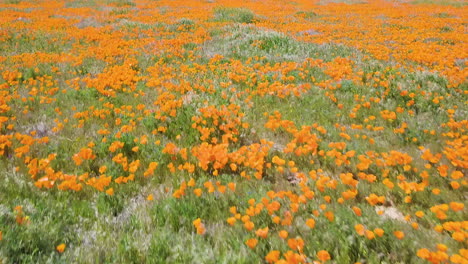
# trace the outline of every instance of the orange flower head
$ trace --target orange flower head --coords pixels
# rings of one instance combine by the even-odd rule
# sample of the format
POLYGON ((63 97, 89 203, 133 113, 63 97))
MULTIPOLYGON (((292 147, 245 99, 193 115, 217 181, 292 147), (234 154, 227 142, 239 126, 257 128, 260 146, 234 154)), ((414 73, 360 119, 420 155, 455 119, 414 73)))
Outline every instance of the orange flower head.
POLYGON ((280 255, 280 251, 276 250, 274 250, 270 251, 265 257, 265 261, 266 259, 267 263, 276 263, 279 259, 280 255))
POLYGON ((246 244, 249 248, 253 249, 257 246, 258 242, 258 240, 254 238, 250 238, 252 239, 248 239, 246 242, 246 244))
POLYGON ((59 253, 63 253, 66 247, 67 246, 63 243, 59 245, 56 247, 56 249, 59 253))
POLYGON ((325 250, 321 250, 317 253, 317 257, 320 261, 324 262, 330 260, 331 258, 330 254, 326 251, 325 250))
POLYGON ((268 235, 269 228, 267 227, 266 227, 262 229, 259 229, 255 232, 257 236, 261 237, 261 238, 265 239, 268 235))
POLYGON ((394 231, 394 233, 393 233, 396 238, 400 240, 403 239, 405 235, 404 234, 402 231, 396 230, 398 231, 394 231))

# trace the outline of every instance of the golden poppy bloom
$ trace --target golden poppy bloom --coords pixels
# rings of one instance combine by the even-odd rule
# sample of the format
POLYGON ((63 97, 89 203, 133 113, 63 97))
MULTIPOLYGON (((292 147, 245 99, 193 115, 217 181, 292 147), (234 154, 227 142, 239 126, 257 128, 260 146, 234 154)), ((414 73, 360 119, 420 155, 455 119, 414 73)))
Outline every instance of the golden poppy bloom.
POLYGON ((278 234, 282 239, 286 239, 288 236, 288 232, 286 230, 282 230, 278 232, 278 234))
POLYGON ((401 240, 402 239, 403 239, 405 235, 402 231, 396 230, 398 231, 394 231, 393 233, 396 238, 401 240))
POLYGON ((259 229, 254 233, 258 236, 264 239, 267 238, 269 229, 270 228, 266 227, 262 229, 259 229))
POLYGON ((248 247, 252 249, 253 249, 257 246, 258 242, 258 240, 254 238, 250 238, 252 239, 249 239, 245 242, 248 247))
POLYGON ((324 262, 330 260, 331 258, 330 254, 327 251, 323 250, 319 250, 321 251, 317 252, 317 257, 320 261, 324 262))
POLYGON ((356 226, 355 224, 355 229, 357 233, 361 236, 363 236, 365 233, 365 227, 361 224, 357 224, 356 226))
MULTIPOLYGON (((329 251, 309 249, 310 236, 298 237, 303 232, 322 238, 344 221, 354 228, 365 252, 389 231, 384 241, 396 249, 403 244, 404 231, 376 228, 380 220, 402 220, 411 226, 411 238, 426 248, 413 248, 395 253, 397 260, 405 259, 407 252, 412 252, 425 261, 462 263, 467 257, 463 195, 468 183, 465 176, 468 166, 466 104, 466 82, 468 74, 466 22, 466 6, 456 0, 428 4, 385 1, 334 3, 327 1, 238 1, 218 0, 215 4, 192 1, 140 1, 94 1, 97 8, 69 8, 78 3, 58 3, 47 1, 8 1, 1 3, 0 98, 0 161, 15 178, 7 184, 31 181, 45 196, 50 191, 77 193, 101 192, 109 199, 121 188, 139 189, 149 202, 156 198, 145 189, 156 182, 175 183, 165 187, 160 202, 171 201, 171 207, 189 203, 199 210, 204 203, 229 205, 229 213, 209 222, 222 221, 243 242, 268 263, 302 263, 332 260, 329 251), (444 246, 424 240, 426 228, 435 230, 434 236, 450 236, 454 241, 444 246)), ((33 203, 15 209, 10 222, 18 229, 35 222, 27 216, 33 203)), ((204 235, 207 230, 201 218, 193 221, 193 233, 204 235)), ((55 247, 61 254, 65 249, 65 243, 55 247)))
POLYGON ((63 253, 66 247, 66 246, 63 242, 61 245, 60 243, 57 247, 56 245, 56 249, 59 253, 63 253))
POLYGON ((202 235, 204 235, 206 231, 205 227, 200 218, 197 218, 197 219, 193 221, 193 224, 196 229, 197 234, 202 235))
POLYGON ((312 229, 315 228, 315 220, 311 218, 309 218, 308 220, 307 218, 306 224, 308 227, 312 229))
POLYGON ((376 228, 375 227, 374 232, 377 236, 382 237, 384 234, 384 230, 380 228, 376 228))
POLYGON ((265 261, 268 263, 276 263, 279 259, 280 255, 280 251, 276 250, 273 250, 269 252, 265 257, 265 261))

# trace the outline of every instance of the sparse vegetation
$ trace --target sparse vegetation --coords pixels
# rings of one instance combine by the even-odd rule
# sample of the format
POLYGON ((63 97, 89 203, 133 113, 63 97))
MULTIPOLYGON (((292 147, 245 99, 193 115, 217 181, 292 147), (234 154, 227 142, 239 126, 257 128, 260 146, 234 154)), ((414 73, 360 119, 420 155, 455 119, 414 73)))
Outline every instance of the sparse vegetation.
POLYGON ((221 7, 214 10, 215 20, 221 22, 225 22, 246 23, 253 23, 255 17, 254 13, 250 10, 246 8, 233 8, 221 7))

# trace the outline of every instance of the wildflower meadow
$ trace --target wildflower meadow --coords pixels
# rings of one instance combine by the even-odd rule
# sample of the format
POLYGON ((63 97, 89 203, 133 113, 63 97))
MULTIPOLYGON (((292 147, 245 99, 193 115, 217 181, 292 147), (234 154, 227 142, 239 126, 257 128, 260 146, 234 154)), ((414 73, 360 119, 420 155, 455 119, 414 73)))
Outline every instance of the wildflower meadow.
POLYGON ((1 0, 0 5, 0 263, 274 263, 278 264, 429 263, 468 264, 468 181, 468 3, 460 0, 27 0, 1 0))

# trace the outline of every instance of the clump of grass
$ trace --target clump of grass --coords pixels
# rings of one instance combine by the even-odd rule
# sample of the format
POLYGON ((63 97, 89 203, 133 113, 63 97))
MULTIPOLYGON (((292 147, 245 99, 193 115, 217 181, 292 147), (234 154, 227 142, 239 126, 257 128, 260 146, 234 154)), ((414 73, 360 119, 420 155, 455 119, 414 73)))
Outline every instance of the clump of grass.
POLYGON ((301 17, 305 19, 310 19, 317 18, 319 15, 316 13, 312 11, 300 11, 295 13, 296 16, 301 17))
POLYGON ((134 6, 136 5, 133 1, 129 0, 108 0, 107 3, 111 5, 113 5, 119 7, 123 7, 134 6))
POLYGON ((111 11, 110 14, 112 16, 126 15, 126 14, 130 13, 130 8, 125 7, 123 8, 117 8, 111 11))
POLYGON ((261 57, 264 56, 269 60, 276 61, 301 61, 305 58, 310 57, 319 57, 325 60, 328 60, 337 56, 349 56, 355 51, 349 48, 341 47, 334 45, 317 45, 298 41, 293 38, 282 33, 270 30, 269 31, 261 30, 255 27, 239 25, 241 26, 232 26, 227 27, 213 35, 213 40, 206 43, 204 49, 205 53, 222 54, 223 56, 232 57, 240 59, 246 59, 250 57, 257 56, 261 57))
POLYGON ((426 4, 449 5, 457 7, 462 7, 467 5, 466 1, 447 0, 442 0, 438 1, 432 0, 416 0, 410 3, 415 4, 426 4))
POLYGON ((7 4, 18 4, 22 1, 20 0, 7 0, 6 3, 7 4))
POLYGON ((187 26, 192 26, 196 23, 192 20, 187 18, 183 18, 179 19, 179 20, 177 24, 187 26))
POLYGON ((437 13, 433 15, 434 17, 443 18, 453 18, 454 16, 450 14, 445 12, 440 12, 442 13, 437 13))
MULTIPOLYGON (((68 8, 74 8, 89 7, 98 8, 97 5, 97 3, 93 0, 77 0, 73 1, 67 1, 64 6, 68 8)), ((14 1, 16 0, 12 0, 10 1, 14 1)))
POLYGON ((452 32, 453 30, 454 29, 448 26, 443 26, 445 27, 440 28, 440 32, 443 33, 452 32))
POLYGON ((175 23, 166 25, 166 28, 168 31, 175 32, 190 31, 196 28, 196 22, 191 19, 185 18, 181 18, 175 23))
POLYGON ((250 10, 246 8, 231 8, 221 7, 216 9, 215 9, 214 13, 215 17, 215 21, 222 22, 248 23, 252 23, 254 22, 255 14, 250 10))

